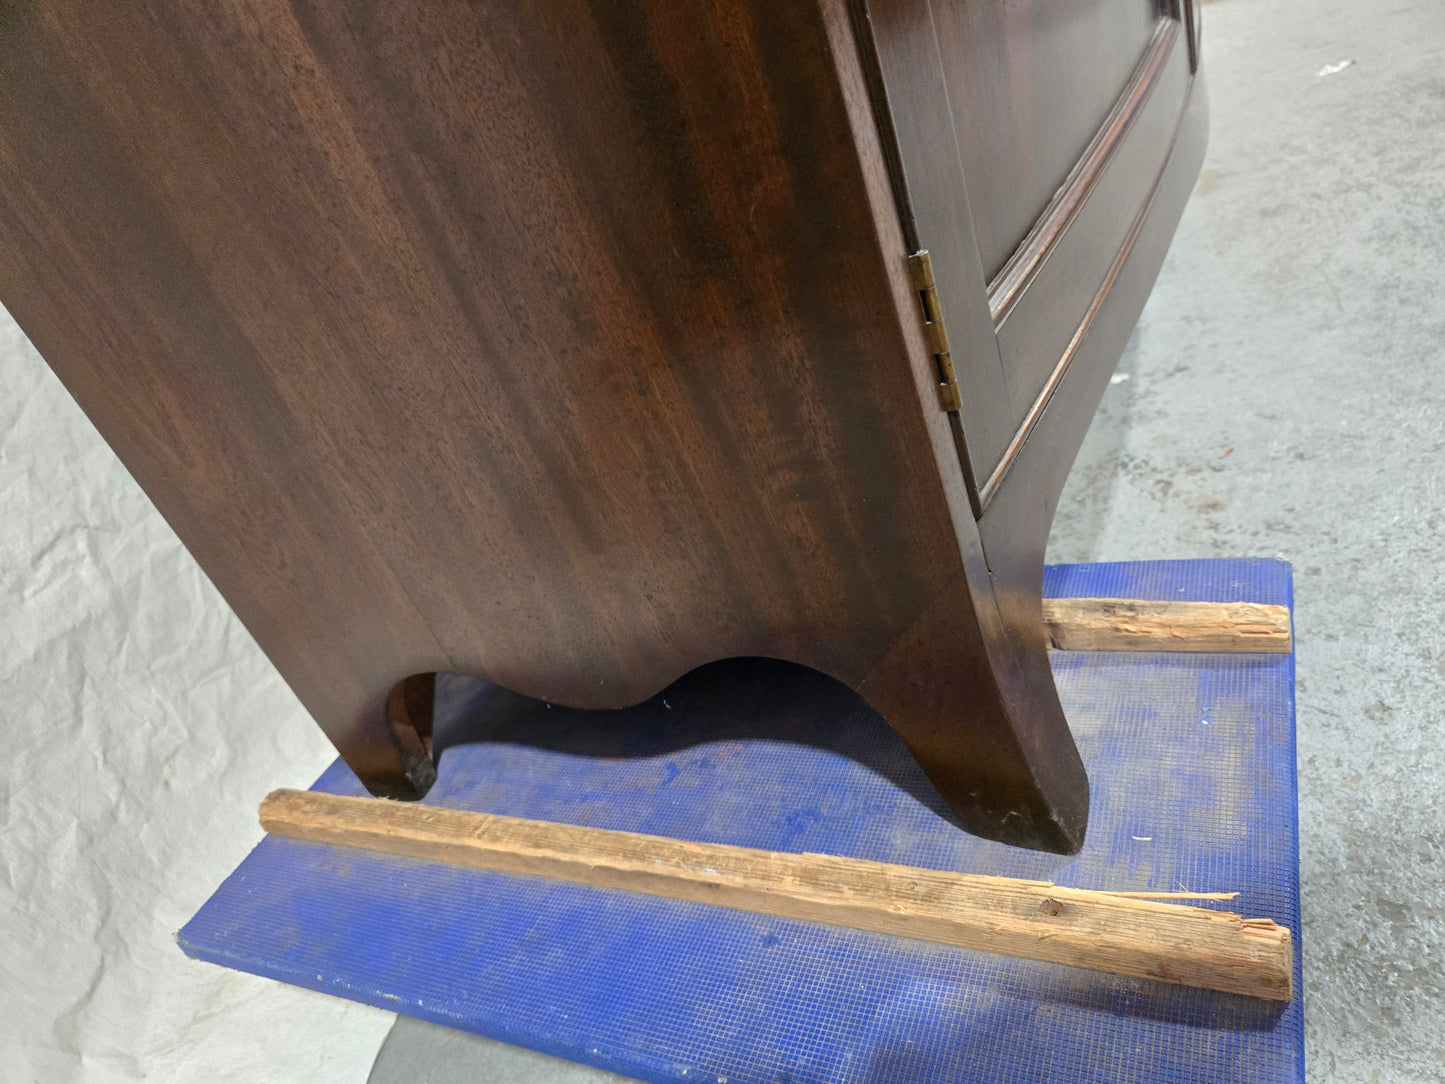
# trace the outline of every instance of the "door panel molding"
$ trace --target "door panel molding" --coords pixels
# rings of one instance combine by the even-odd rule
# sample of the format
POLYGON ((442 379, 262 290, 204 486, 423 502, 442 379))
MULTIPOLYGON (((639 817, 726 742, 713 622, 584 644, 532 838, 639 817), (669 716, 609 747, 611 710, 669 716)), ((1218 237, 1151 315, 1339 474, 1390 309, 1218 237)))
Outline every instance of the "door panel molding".
MULTIPOLYGON (((1154 207, 1174 159, 1182 125, 1176 131, 1162 168, 1156 176, 1146 201, 1136 215, 1101 284, 1045 383, 1034 400, 1025 418, 994 471, 989 475, 979 490, 979 504, 986 509, 1016 461, 1025 443, 1042 416, 1049 402, 1060 385, 1103 308, 1133 251, 1137 240, 1154 207)), ((1188 115, 1192 94, 1186 100, 1184 114, 1188 115)))
POLYGON ((1059 245, 1091 196, 1098 189, 1122 145, 1128 140, 1176 51, 1180 24, 1172 17, 1161 18, 1149 46, 1111 112, 1064 183, 1013 255, 988 285, 990 311, 996 327, 1002 325, 1059 245))

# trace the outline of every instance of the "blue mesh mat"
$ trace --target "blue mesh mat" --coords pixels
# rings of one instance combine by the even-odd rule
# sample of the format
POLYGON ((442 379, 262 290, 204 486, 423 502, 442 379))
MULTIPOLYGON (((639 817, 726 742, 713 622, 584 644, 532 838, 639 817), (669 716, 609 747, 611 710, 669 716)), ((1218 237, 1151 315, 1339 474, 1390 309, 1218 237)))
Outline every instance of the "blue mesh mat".
MULTIPOLYGON (((1304 1081, 1302 1001, 1289 1006, 610 890, 451 867, 280 838, 265 838, 178 935, 188 955, 649 1080, 743 1082, 1304 1081)), ((808 670, 768 660, 733 660, 699 669, 642 706, 610 713, 551 708, 481 682, 439 681, 439 777, 428 802, 514 815, 796 852, 809 851, 1103 888, 1242 892, 1230 908, 1300 929, 1292 656, 1057 653, 1052 660, 1061 696, 1093 784, 1087 847, 1072 860, 976 840, 951 825, 941 801, 889 727, 845 687, 808 670)), ((1056 566, 1047 571, 1048 595, 1290 602, 1289 565, 1263 559, 1056 566)), ((315 789, 361 795, 362 787, 338 760, 315 789)))

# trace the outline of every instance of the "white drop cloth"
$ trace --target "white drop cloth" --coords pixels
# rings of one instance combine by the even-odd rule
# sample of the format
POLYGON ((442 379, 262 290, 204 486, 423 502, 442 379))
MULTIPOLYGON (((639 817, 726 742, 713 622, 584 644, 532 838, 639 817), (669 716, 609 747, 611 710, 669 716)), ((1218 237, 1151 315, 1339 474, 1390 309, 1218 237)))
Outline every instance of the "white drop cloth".
POLYGON ((0 984, 7 1002, 0 1019, 0 1079, 7 1081, 364 1081, 393 1014, 188 960, 173 935, 261 837, 255 806, 275 786, 309 786, 335 753, 156 510, 7 314, 0 309, 0 715, 4 726, 0 765, 0 984))

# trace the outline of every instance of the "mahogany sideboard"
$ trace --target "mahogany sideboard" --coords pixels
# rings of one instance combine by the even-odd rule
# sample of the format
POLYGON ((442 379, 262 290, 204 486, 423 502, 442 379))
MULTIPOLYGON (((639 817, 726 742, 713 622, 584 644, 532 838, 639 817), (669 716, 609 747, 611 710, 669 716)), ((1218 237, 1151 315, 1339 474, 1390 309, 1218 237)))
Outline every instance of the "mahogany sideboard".
POLYGON ((22 0, 0 10, 0 298, 175 530, 353 769, 375 794, 417 798, 435 776, 430 735, 433 674, 468 673, 559 704, 601 708, 637 703, 697 665, 726 656, 773 656, 817 668, 856 689, 896 728, 967 829, 1011 843, 1072 853, 1085 835, 1089 791, 1049 671, 1040 608, 1044 545, 1062 482, 1154 279, 1201 162, 1207 126, 1191 0, 548 0, 544 2, 181 0, 94 5, 22 0))

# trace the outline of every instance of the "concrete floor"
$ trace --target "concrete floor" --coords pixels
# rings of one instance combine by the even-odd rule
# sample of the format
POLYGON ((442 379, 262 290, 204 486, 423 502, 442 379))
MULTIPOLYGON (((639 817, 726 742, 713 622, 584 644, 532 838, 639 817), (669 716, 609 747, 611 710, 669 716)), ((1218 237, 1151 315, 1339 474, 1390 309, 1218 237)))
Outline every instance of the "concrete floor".
MULTIPOLYGON (((1445 2, 1364 3, 1341 0, 1215 0, 1204 8, 1205 61, 1213 116, 1208 160, 1161 277, 1069 481, 1050 544, 1051 562, 1265 554, 1289 559, 1295 570, 1307 1066, 1312 1082, 1443 1081, 1445 1076, 1445 755, 1440 716, 1445 659, 1439 620, 1445 604, 1445 214, 1445 2)), ((550 1080, 582 1083, 614 1078, 408 1021, 394 1031, 371 1079, 394 1081, 402 1064, 422 1080, 550 1080)))
POLYGON ((1204 9, 1213 124, 1206 167, 1140 326, 1068 484, 1049 550, 1052 561, 1275 554, 1294 564, 1304 965, 1308 1077, 1318 1081, 1445 1081, 1445 755, 1440 714, 1445 655, 1438 619, 1445 601, 1445 185, 1445 3, 1223 0, 1204 9), (1316 74, 1347 59, 1355 64, 1333 74, 1316 74))

